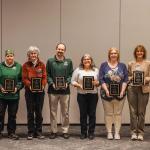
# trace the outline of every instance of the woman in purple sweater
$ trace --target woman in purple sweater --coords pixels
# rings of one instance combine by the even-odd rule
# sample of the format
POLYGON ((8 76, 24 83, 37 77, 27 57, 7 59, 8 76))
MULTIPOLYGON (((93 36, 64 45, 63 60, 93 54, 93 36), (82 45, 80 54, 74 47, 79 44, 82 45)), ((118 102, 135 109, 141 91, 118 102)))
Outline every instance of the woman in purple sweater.
POLYGON ((121 139, 120 138, 120 134, 119 134, 121 126, 121 115, 124 103, 125 98, 124 100, 125 92, 126 88, 128 79, 128 74, 126 66, 124 63, 119 62, 119 50, 116 48, 110 48, 108 51, 108 61, 102 63, 100 67, 99 74, 99 78, 101 86, 101 95, 102 101, 104 108, 104 116, 106 127, 108 133, 107 135, 107 139, 111 139, 115 138, 117 140, 121 139), (112 125, 114 122, 115 132, 114 136, 113 138, 112 129, 112 125))

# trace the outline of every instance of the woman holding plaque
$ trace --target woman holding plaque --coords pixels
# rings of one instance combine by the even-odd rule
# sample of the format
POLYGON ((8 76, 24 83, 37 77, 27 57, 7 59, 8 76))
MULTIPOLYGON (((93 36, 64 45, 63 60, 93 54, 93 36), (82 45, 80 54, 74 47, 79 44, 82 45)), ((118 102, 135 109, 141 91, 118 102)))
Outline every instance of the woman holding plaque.
POLYGON ((85 54, 81 59, 81 61, 80 65, 73 73, 72 79, 71 82, 74 87, 77 87, 77 100, 79 105, 80 115, 81 133, 80 138, 83 139, 87 138, 87 135, 90 140, 94 139, 94 133, 96 121, 96 108, 98 100, 98 89, 97 87, 99 86, 98 75, 98 70, 95 66, 92 58, 89 54, 85 54), (89 118, 88 122, 89 124, 89 126, 87 126, 87 119, 89 118))
POLYGON ((27 110, 28 131, 28 135, 27 139, 32 141, 33 137, 36 137, 40 139, 43 139, 44 137, 42 134, 42 123, 43 121, 42 112, 44 100, 44 90, 47 80, 46 72, 46 68, 43 62, 39 59, 39 55, 40 51, 38 47, 34 46, 30 46, 27 52, 28 61, 23 65, 23 71, 22 76, 23 82, 25 86, 25 95, 27 110))
POLYGON ((8 138, 10 138, 14 140, 18 140, 19 139, 18 135, 15 134, 16 126, 16 116, 18 109, 20 94, 19 94, 22 87, 22 68, 20 64, 18 62, 14 61, 14 53, 12 49, 9 49, 5 51, 5 61, 0 64, 0 138, 2 138, 2 132, 4 128, 4 120, 6 108, 8 109, 8 125, 7 123, 8 138))
POLYGON ((120 138, 120 134, 119 134, 121 126, 121 116, 124 103, 125 99, 124 100, 125 92, 126 88, 128 79, 128 74, 127 69, 125 64, 120 62, 119 59, 119 50, 116 48, 110 48, 108 51, 108 61, 102 63, 100 67, 99 74, 99 78, 101 86, 101 90, 100 92, 104 109, 104 116, 107 132, 107 139, 112 140, 113 138, 117 140, 121 139, 120 138), (112 124, 114 123, 115 133, 113 137, 112 130, 112 124))
POLYGON ((145 117, 146 107, 148 103, 150 88, 150 84, 149 86, 150 80, 150 62, 146 60, 146 50, 144 46, 142 45, 138 45, 135 49, 133 54, 135 59, 134 61, 129 62, 128 66, 129 80, 129 84, 127 92, 128 101, 129 105, 130 113, 130 119, 131 125, 130 123, 131 131, 131 139, 134 140, 143 140, 144 131, 144 127, 145 117))

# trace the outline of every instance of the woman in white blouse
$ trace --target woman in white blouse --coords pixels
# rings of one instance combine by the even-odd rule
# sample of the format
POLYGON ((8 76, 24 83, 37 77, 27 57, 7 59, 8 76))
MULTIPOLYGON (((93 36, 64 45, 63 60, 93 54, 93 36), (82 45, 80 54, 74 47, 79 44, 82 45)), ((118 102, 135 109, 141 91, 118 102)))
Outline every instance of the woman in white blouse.
POLYGON ((87 135, 90 140, 94 139, 94 134, 96 119, 96 108, 98 100, 98 91, 97 87, 99 86, 98 75, 98 70, 95 66, 92 58, 89 54, 85 54, 81 59, 81 62, 79 66, 73 73, 72 79, 71 82, 73 86, 77 88, 77 100, 79 105, 80 115, 81 133, 80 138, 83 139, 87 138, 87 135), (87 126, 87 118, 88 120, 88 125, 90 126, 87 126))

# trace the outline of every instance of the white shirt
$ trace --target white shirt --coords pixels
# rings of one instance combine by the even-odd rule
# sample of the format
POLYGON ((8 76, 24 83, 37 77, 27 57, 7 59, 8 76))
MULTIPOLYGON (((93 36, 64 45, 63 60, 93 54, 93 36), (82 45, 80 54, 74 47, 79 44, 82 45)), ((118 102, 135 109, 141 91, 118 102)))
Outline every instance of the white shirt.
MULTIPOLYGON (((94 68, 94 70, 90 69, 92 70, 87 70, 81 69, 78 67, 73 73, 71 81, 71 84, 74 85, 75 83, 79 83, 79 84, 83 85, 83 76, 93 76, 94 78, 94 80, 99 80, 98 76, 98 72, 99 72, 97 68, 94 68)), ((98 92, 98 88, 95 86, 94 85, 94 90, 83 90, 78 87, 77 88, 77 92, 81 94, 92 93, 97 93, 98 92)))

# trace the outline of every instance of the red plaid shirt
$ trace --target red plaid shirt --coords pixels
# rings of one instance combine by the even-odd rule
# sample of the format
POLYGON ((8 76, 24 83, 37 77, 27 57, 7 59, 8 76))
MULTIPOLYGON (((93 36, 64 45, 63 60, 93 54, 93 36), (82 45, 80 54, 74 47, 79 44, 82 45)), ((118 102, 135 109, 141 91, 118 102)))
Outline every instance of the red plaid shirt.
POLYGON ((39 77, 42 78, 42 86, 46 87, 45 86, 47 82, 47 77, 45 64, 39 60, 38 60, 36 65, 34 66, 32 62, 28 61, 27 62, 23 64, 22 73, 22 79, 24 84, 26 88, 29 88, 31 85, 31 78, 35 77, 39 77))

